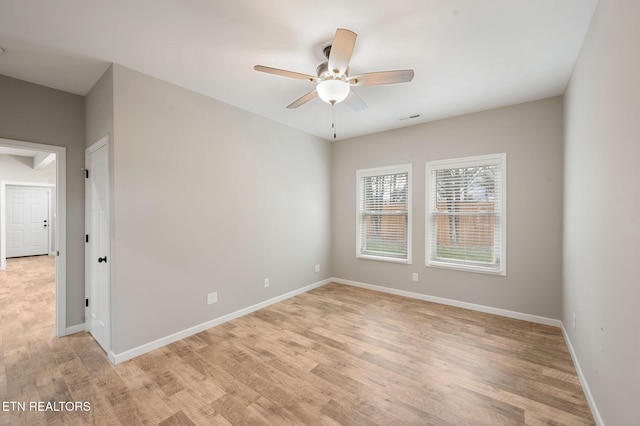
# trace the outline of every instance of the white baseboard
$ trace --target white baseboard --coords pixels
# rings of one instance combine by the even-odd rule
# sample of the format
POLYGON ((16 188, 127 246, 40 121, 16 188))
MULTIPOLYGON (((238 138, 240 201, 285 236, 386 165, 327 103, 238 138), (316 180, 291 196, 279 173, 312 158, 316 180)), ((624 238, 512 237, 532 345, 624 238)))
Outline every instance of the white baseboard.
POLYGON ((563 323, 561 329, 575 367, 583 390, 595 421, 598 426, 604 426, 605 424, 599 411, 589 387, 585 376, 584 375, 568 334, 563 323))
POLYGON ((562 324, 560 320, 513 311, 476 304, 465 302, 407 291, 353 281, 336 278, 333 278, 332 281, 338 283, 377 291, 431 302, 458 307, 491 314, 552 326, 561 327, 562 324))
POLYGON ((117 354, 110 352, 108 356, 112 363, 118 364, 143 354, 211 328, 248 314, 271 305, 298 295, 331 282, 333 279, 326 279, 295 290, 237 311, 231 313, 181 331, 117 354))
MULTIPOLYGON (((108 353, 109 359, 115 364, 120 363, 205 330, 230 321, 234 319, 279 302, 306 292, 331 282, 354 286, 396 295, 478 311, 557 327, 561 327, 561 321, 554 319, 497 308, 438 297, 380 286, 336 278, 323 280, 234 312, 161 338, 120 353, 108 353)), ((78 328, 75 332, 84 331, 84 324, 66 329, 68 330, 78 328)))
POLYGON ((85 322, 80 324, 65 328, 65 336, 85 331, 85 322))

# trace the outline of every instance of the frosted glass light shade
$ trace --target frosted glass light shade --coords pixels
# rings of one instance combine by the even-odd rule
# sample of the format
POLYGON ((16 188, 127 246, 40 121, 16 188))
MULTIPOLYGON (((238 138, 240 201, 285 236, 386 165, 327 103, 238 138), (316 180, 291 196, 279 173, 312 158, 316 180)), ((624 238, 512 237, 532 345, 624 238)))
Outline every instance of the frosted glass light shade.
POLYGON ((319 97, 324 101, 330 104, 334 104, 342 102, 348 95, 350 88, 348 83, 341 80, 334 79, 330 79, 319 82, 316 89, 319 97))

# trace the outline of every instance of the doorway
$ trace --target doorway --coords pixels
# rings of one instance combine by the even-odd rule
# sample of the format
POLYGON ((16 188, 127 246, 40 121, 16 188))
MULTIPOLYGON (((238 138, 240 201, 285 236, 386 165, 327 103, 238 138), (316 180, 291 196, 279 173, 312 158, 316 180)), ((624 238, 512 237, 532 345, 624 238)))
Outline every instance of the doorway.
MULTIPOLYGON (((55 184, 51 185, 56 188, 50 198, 51 208, 51 217, 48 221, 47 229, 52 221, 55 221, 55 232, 48 231, 51 239, 49 246, 55 258, 55 336, 60 337, 69 334, 66 325, 66 148, 57 146, 0 138, 0 149, 4 153, 20 152, 23 156, 27 150, 30 156, 44 158, 51 154, 55 154, 55 184)), ((6 270, 7 246, 7 188, 14 186, 29 186, 29 183, 11 180, 0 177, 0 270, 6 270)))

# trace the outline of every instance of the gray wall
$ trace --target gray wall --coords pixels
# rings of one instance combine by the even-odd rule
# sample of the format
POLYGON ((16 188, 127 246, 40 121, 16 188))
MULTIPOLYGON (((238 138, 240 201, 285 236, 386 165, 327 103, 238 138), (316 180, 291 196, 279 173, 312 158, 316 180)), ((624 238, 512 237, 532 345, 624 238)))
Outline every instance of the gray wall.
POLYGON ((562 97, 542 100, 333 143, 332 155, 332 255, 333 275, 339 278, 551 318, 559 319, 561 311, 561 292, 563 109, 562 97), (425 161, 507 152, 508 223, 507 258, 507 277, 425 267, 425 161), (413 163, 413 265, 406 265, 355 258, 356 230, 356 169, 413 163), (412 282, 412 272, 419 272, 419 282, 412 282))
POLYGON ((640 284, 636 270, 640 251, 640 192, 638 188, 640 175, 640 2, 633 0, 616 1, 600 0, 571 79, 566 96, 564 271, 564 292, 563 321, 580 365, 603 420, 608 425, 640 425, 640 309, 640 284), (575 331, 573 325, 573 313, 577 316, 575 331))
POLYGON ((324 279, 330 277, 330 143, 203 96, 128 69, 115 65, 113 69, 114 115, 113 158, 115 244, 113 248, 113 350, 116 354, 324 279), (206 305, 206 293, 218 292, 218 304, 206 305), (263 288, 264 277, 270 277, 271 287, 263 288), (314 273, 314 265, 320 263, 321 273, 314 273))
POLYGON ((66 177, 67 251, 66 326, 70 327, 84 322, 84 187, 83 176, 80 170, 84 164, 85 133, 84 100, 82 96, 75 95, 0 75, 0 137, 10 139, 66 147, 66 177))

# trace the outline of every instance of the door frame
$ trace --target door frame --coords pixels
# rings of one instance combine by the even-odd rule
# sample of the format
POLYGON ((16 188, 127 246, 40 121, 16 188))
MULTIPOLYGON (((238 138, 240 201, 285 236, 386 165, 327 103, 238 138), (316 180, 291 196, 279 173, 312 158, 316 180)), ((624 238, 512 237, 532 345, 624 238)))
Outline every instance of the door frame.
MULTIPOLYGON (((56 221, 55 244, 56 257, 55 286, 55 337, 61 337, 67 335, 66 319, 66 303, 67 275, 66 265, 67 261, 66 220, 66 147, 56 146, 9 139, 0 138, 0 146, 52 153, 56 153, 56 221)), ((5 223, 6 214, 4 210, 6 193, 6 185, 3 181, 0 185, 0 200, 2 204, 1 210, 3 235, 6 228, 5 223)), ((0 242, 0 270, 6 269, 6 242, 3 237, 0 242)))
POLYGON ((0 198, 2 205, 0 212, 0 236, 1 240, 0 242, 2 254, 2 264, 4 267, 0 269, 2 270, 6 269, 6 248, 7 226, 6 222, 7 216, 6 207, 8 203, 7 198, 7 190, 10 188, 20 188, 43 189, 47 191, 48 202, 47 219, 48 226, 47 232, 48 236, 47 241, 47 254, 50 255, 55 254, 55 251, 52 252, 51 248, 52 226, 51 228, 52 216, 51 202, 52 198, 51 189, 55 188, 55 184, 24 182, 2 181, 0 184, 0 198))
MULTIPOLYGON (((103 147, 107 148, 107 162, 106 177, 108 186, 107 193, 108 200, 107 204, 108 230, 109 249, 106 255, 108 259, 109 278, 108 283, 109 288, 107 292, 109 300, 108 303, 109 316, 108 333, 108 347, 104 348, 110 360, 114 362, 112 349, 113 345, 112 287, 113 267, 113 258, 112 254, 113 238, 112 202, 113 198, 112 187, 112 168, 111 145, 109 135, 105 135, 97 141, 85 149, 85 168, 89 167, 89 160, 92 153, 103 147)), ((85 298, 92 294, 91 289, 93 283, 91 279, 92 274, 92 270, 95 266, 95 260, 92 260, 88 254, 89 247, 85 243, 85 298)), ((91 222, 90 205, 91 201, 90 186, 85 181, 85 234, 90 234, 91 222)), ((91 319, 87 312, 92 307, 85 307, 85 330, 91 333, 91 319)), ((88 171, 90 176, 91 170, 88 171)))

